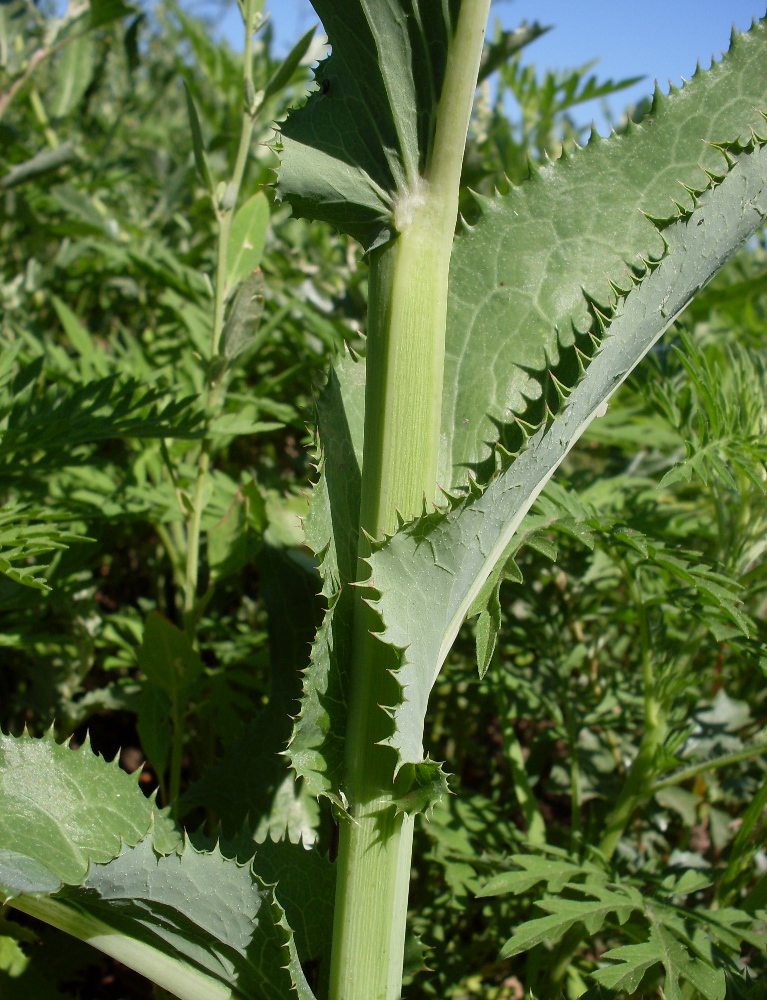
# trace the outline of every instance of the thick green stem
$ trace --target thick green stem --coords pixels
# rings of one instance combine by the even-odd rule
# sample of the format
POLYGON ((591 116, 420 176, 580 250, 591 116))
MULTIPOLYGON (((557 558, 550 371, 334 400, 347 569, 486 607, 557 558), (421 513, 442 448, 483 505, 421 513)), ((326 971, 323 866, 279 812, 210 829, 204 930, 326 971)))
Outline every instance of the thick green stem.
MULTIPOLYGON (((463 0, 437 112, 434 140, 423 178, 410 178, 410 190, 401 196, 394 215, 399 238, 372 254, 368 341, 365 436, 362 491, 360 557, 369 553, 368 536, 377 537, 396 528, 397 514, 410 519, 435 499, 441 409, 448 272, 458 206, 460 172, 490 0, 463 0)), ((347 729, 344 791, 349 804, 350 820, 341 825, 330 990, 330 1000, 396 1000, 400 995, 414 820, 395 813, 395 753, 377 743, 386 736, 390 723, 380 706, 393 703, 400 696, 390 670, 396 663, 390 650, 370 634, 378 626, 360 590, 355 611, 351 687, 347 729)), ((360 562, 359 580, 367 578, 366 563, 360 562)))

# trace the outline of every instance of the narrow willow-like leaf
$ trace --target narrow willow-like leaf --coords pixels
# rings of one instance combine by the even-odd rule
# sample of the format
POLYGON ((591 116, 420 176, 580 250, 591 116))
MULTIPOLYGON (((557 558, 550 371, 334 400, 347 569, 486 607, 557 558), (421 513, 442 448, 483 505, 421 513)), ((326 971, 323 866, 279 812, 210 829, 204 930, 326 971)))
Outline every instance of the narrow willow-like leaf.
POLYGON ((263 191, 258 191, 237 210, 232 221, 228 251, 226 284, 228 292, 259 267, 263 253, 269 219, 269 206, 263 191))
POLYGON ((526 450, 480 494, 476 492, 447 511, 426 515, 394 535, 370 557, 371 586, 382 595, 374 604, 384 623, 382 639, 402 650, 402 666, 397 675, 403 690, 402 702, 392 708, 397 730, 388 742, 397 750, 400 762, 419 762, 423 755, 421 742, 428 695, 459 628, 474 599, 508 545, 527 510, 565 455, 618 387, 696 292, 763 222, 767 211, 767 146, 743 153, 721 183, 701 196, 698 207, 688 216, 663 230, 668 249, 663 260, 617 308, 600 351, 559 415, 535 434, 526 450))
POLYGON ((311 27, 298 41, 272 75, 265 86, 262 100, 267 100, 289 84, 291 78, 298 68, 309 49, 314 36, 315 28, 311 27))
POLYGON ((190 88, 184 80, 184 87, 189 121, 192 138, 193 152, 197 171, 200 179, 206 188, 209 194, 213 194, 214 187, 208 163, 199 116, 194 101, 190 88))
POLYGON ((68 143, 63 143, 55 149, 44 149, 26 161, 15 165, 5 174, 0 179, 0 189, 8 189, 54 171, 78 158, 76 150, 68 143))

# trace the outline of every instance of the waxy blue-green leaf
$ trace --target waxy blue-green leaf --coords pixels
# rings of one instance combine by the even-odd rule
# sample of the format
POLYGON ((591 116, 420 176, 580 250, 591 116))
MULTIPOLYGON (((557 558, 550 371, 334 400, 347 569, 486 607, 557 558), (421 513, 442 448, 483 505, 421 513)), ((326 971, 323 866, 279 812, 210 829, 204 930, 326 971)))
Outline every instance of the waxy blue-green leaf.
POLYGON ((186 1000, 286 1000, 295 994, 302 1000, 313 1000, 283 908, 262 875, 276 882, 280 866, 290 869, 285 886, 286 905, 302 924, 303 959, 319 958, 326 938, 306 931, 301 903, 321 896, 323 906, 332 906, 332 878, 321 859, 296 846, 286 845, 280 850, 266 848, 260 876, 250 853, 244 865, 215 848, 200 852, 181 840, 179 832, 142 792, 136 778, 90 752, 88 745, 74 752, 48 735, 40 739, 0 735, 0 897, 12 905, 96 946, 186 1000), (316 881, 318 864, 323 874, 310 893, 306 888, 307 877, 316 881))
POLYGON ((336 359, 317 401, 317 417, 322 448, 319 460, 319 479, 312 493, 309 514, 306 521, 306 542, 322 560, 323 593, 328 599, 328 608, 312 647, 311 661, 304 678, 304 692, 288 750, 291 765, 314 795, 327 794, 340 806, 344 804, 337 794, 342 766, 346 711, 346 694, 353 616, 353 598, 350 587, 357 575, 357 554, 364 419, 365 366, 363 360, 347 354, 336 359))
MULTIPOLYGON (((0 798, 4 806, 0 812, 0 850, 13 852, 41 865, 59 882, 78 884, 85 878, 90 862, 108 862, 119 854, 124 844, 135 845, 151 831, 156 849, 169 854, 180 842, 180 837, 170 821, 138 788, 139 771, 130 775, 120 769, 116 758, 110 764, 92 753, 88 744, 77 750, 56 743, 51 733, 37 740, 26 733, 17 738, 0 733, 0 798)), ((14 895, 14 886, 0 877, 0 896, 14 895)))
POLYGON ((326 30, 333 54, 316 71, 319 88, 301 109, 293 111, 281 128, 281 166, 277 188, 279 197, 289 201, 296 215, 324 220, 359 240, 367 250, 394 236, 396 203, 409 192, 416 191, 429 151, 448 50, 459 6, 457 0, 436 3, 424 0, 312 0, 326 30))
POLYGON ((381 596, 373 603, 383 622, 382 640, 401 650, 402 667, 396 674, 404 692, 401 703, 391 707, 397 729, 388 741, 403 762, 415 763, 423 759, 422 734, 428 696, 459 628, 481 588, 506 549, 527 511, 551 475, 594 417, 605 408, 610 397, 694 295, 767 218, 767 146, 758 146, 740 155, 723 181, 700 197, 698 207, 688 216, 663 230, 668 249, 662 262, 617 306, 601 348, 560 413, 532 437, 527 448, 482 492, 475 489, 463 502, 454 501, 448 511, 428 514, 408 525, 375 550, 370 559, 370 584, 381 596))
POLYGON ((197 851, 188 843, 170 856, 158 855, 148 837, 132 848, 126 845, 118 857, 106 864, 92 864, 82 885, 63 887, 53 897, 17 896, 12 905, 87 942, 185 1000, 286 1000, 295 995, 301 1000, 315 1000, 301 968, 291 930, 272 889, 253 870, 252 864, 225 857, 217 847, 210 851, 197 851))
POLYGON ((728 171, 728 154, 722 146, 748 142, 753 131, 765 136, 767 104, 767 21, 762 21, 746 34, 734 35, 729 53, 706 72, 699 70, 684 87, 665 95, 656 87, 652 109, 641 125, 630 125, 625 134, 602 140, 595 132, 589 145, 533 173, 530 180, 503 197, 479 199, 480 219, 457 238, 451 262, 442 421, 442 441, 438 482, 445 490, 465 485, 466 469, 486 463, 479 476, 486 475, 494 442, 507 436, 512 416, 544 392, 545 370, 559 361, 563 349, 573 344, 576 330, 599 332, 592 303, 609 313, 620 295, 647 271, 647 262, 660 260, 665 254, 664 231, 653 220, 670 220, 694 206, 694 196, 728 171))
MULTIPOLYGON (((541 417, 546 411, 540 396, 567 395, 589 360, 571 347, 588 330, 598 343, 622 295, 647 281, 651 268, 671 252, 667 242, 679 216, 694 206, 696 194, 726 174, 739 141, 767 131, 761 108, 767 108, 767 28, 763 22, 745 36, 736 36, 727 57, 667 97, 657 90, 652 112, 644 123, 608 140, 593 138, 589 146, 541 170, 507 196, 481 200, 479 221, 457 237, 451 264, 439 482, 445 489, 464 490, 472 467, 484 482, 495 469, 495 442, 520 444, 523 437, 513 420, 538 399, 541 417), (547 373, 556 364, 559 384, 547 373)), ((325 453, 336 457, 324 465, 339 486, 332 491, 324 473, 313 496, 309 525, 316 524, 315 551, 324 553, 325 593, 333 599, 328 621, 317 641, 291 750, 298 751, 298 773, 311 774, 317 791, 336 787, 342 747, 351 619, 338 608, 339 587, 355 578, 357 508, 344 487, 346 469, 359 470, 364 402, 364 366, 356 361, 352 376, 323 394, 320 433, 325 453), (338 550, 347 553, 345 572, 338 572, 338 550), (356 428, 359 448, 347 446, 351 429, 356 428)), ((444 589, 463 558, 460 542, 445 564, 411 581, 411 554, 423 560, 443 515, 421 522, 424 538, 393 542, 391 551, 401 546, 403 578, 376 579, 375 585, 391 591, 382 601, 419 609, 419 624, 386 631, 386 640, 405 648, 404 703, 396 712, 406 715, 413 733, 420 729, 428 695, 447 646, 471 604, 452 607, 444 589), (431 647, 429 638, 443 616, 452 621, 437 646, 431 647), (412 585, 408 598, 402 596, 402 587, 412 585)), ((697 228, 701 253, 712 255, 706 274, 692 278, 685 299, 715 271, 743 237, 735 231, 726 250, 711 245, 708 229, 697 228)), ((478 520, 493 521, 494 492, 476 508, 478 520)), ((474 568, 485 582, 489 564, 503 559, 496 548, 474 568)), ((420 737, 412 736, 407 760, 419 759, 420 737)), ((485 660, 492 649, 492 621, 486 620, 485 660)), ((480 593, 472 581, 465 593, 473 601, 480 593)), ((544 478, 552 473, 545 460, 537 469, 544 478)), ((458 574, 465 584, 474 569, 458 574)), ((685 252, 698 253, 689 239, 685 252)))

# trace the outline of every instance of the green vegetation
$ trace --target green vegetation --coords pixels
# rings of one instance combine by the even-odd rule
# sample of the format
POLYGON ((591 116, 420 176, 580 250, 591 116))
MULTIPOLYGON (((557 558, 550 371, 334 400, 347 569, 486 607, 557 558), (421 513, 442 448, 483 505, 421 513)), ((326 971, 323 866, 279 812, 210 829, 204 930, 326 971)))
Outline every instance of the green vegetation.
POLYGON ((24 0, 0 7, 0 599, 4 660, 0 675, 0 985, 1 997, 230 1000, 396 1000, 399 996, 481 1000, 646 997, 713 1000, 765 996, 767 925, 767 684, 767 245, 767 22, 732 40, 729 55, 682 88, 637 107, 610 139, 584 135, 569 116, 573 106, 627 85, 523 68, 519 52, 543 30, 538 24, 483 38, 489 1, 314 0, 332 48, 317 70, 313 31, 279 61, 260 0, 243 0, 244 54, 236 54, 170 0, 146 14, 119 0, 91 0, 58 16, 24 0))

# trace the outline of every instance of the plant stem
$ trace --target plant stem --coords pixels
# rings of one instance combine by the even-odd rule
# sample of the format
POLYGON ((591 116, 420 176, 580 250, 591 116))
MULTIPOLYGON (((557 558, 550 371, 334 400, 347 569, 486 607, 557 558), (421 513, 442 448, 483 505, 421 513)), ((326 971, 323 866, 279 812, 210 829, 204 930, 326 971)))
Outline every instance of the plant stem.
MULTIPOLYGON (((214 288, 213 327, 211 342, 211 363, 217 358, 223 331, 226 301, 231 290, 227 286, 227 268, 231 222, 237 202, 252 139, 256 109, 253 82, 253 36, 256 24, 257 13, 255 0, 245 0, 243 14, 245 34, 243 84, 245 98, 238 147, 232 176, 219 203, 215 205, 218 227, 216 271, 214 288)), ((199 554, 202 518, 207 504, 207 491, 211 457, 211 441, 206 439, 201 446, 197 462, 197 471, 187 532, 187 547, 184 580, 184 627, 190 639, 195 640, 197 621, 197 595, 199 576, 199 554)), ((207 409, 212 412, 220 405, 223 388, 221 375, 217 374, 209 385, 207 396, 207 409)))
MULTIPOLYGON (((437 111, 433 145, 422 180, 411 178, 411 192, 400 201, 395 219, 400 234, 395 241, 371 254, 371 266, 364 458, 360 523, 360 558, 370 554, 367 535, 377 537, 396 528, 397 514, 410 519, 435 498, 442 392, 448 272, 458 206, 458 193, 464 149, 490 0, 463 0, 437 111)), ((395 812, 394 753, 376 743, 386 736, 390 722, 381 707, 401 697, 389 669, 397 664, 392 651, 370 633, 376 629, 376 620, 359 589, 355 609, 351 686, 347 733, 344 791, 349 803, 350 820, 341 825, 329 1000, 396 1000, 400 996, 414 819, 395 812)), ((361 561, 358 579, 364 582, 369 572, 361 561)))
POLYGON ((767 744, 763 745, 752 746, 741 751, 711 759, 688 767, 654 783, 651 790, 653 794, 660 790, 680 784, 700 774, 710 770, 714 770, 734 764, 754 759, 767 753, 767 744))

